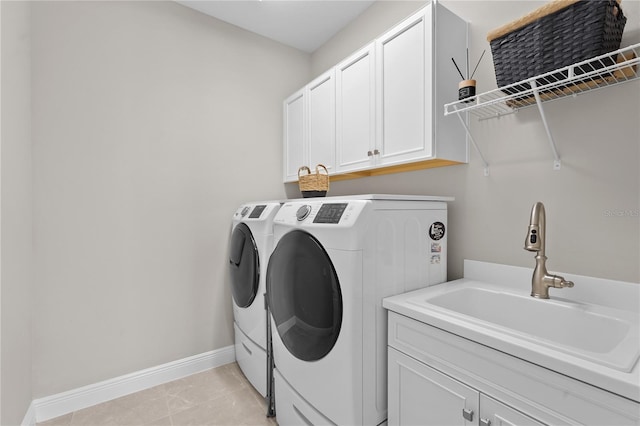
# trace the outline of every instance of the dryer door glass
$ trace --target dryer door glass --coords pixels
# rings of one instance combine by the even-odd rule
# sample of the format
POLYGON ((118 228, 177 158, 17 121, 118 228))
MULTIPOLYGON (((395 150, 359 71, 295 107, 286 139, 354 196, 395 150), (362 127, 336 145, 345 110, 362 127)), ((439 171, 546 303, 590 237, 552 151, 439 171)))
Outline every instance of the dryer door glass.
POLYGON ((270 257, 267 274, 267 295, 269 306, 279 335, 287 349, 297 358, 306 361, 314 361, 322 358, 331 351, 339 335, 342 319, 342 297, 337 274, 329 256, 317 239, 307 232, 295 230, 284 235, 277 245, 270 257))
POLYGON ((231 238, 229 258, 229 263, 232 293, 234 301, 239 307, 245 308, 251 305, 257 293, 259 284, 259 259, 258 250, 252 234, 248 226, 244 223, 240 223, 234 228, 231 238))

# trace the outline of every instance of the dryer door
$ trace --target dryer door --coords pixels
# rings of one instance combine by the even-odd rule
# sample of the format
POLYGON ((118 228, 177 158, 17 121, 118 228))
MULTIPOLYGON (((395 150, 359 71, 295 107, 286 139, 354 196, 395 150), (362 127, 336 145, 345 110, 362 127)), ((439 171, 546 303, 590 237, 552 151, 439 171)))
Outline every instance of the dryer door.
POLYGON ((238 306, 244 308, 249 307, 255 298, 259 285, 259 256, 257 246, 250 230, 246 224, 240 223, 235 228, 232 234, 231 238, 229 258, 229 263, 231 279, 232 293, 234 301, 238 306))
POLYGON ((266 278, 268 303, 279 335, 285 346, 296 358, 306 361, 314 361, 322 358, 330 352, 336 341, 340 332, 343 308, 339 281, 334 267, 329 256, 317 239, 309 233, 299 230, 295 230, 284 235, 278 243, 270 258, 266 278))

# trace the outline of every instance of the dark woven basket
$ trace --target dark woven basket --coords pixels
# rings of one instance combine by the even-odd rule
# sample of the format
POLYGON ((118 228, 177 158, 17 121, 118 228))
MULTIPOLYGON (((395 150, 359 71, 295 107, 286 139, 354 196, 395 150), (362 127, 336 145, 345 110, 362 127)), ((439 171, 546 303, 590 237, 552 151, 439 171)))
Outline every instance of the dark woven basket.
MULTIPOLYGON (((487 36, 491 46, 498 87, 505 86, 619 49, 626 19, 617 0, 581 0, 576 2, 556 0, 524 17, 491 33, 487 36), (511 24, 514 29, 504 34, 511 24)), ((612 58, 610 63, 603 61, 588 64, 575 70, 576 75, 613 64, 616 58, 612 58)), ((556 73, 544 80, 562 79, 567 77, 566 73, 556 73)), ((527 90, 531 87, 527 83, 517 87, 513 91, 527 90)))

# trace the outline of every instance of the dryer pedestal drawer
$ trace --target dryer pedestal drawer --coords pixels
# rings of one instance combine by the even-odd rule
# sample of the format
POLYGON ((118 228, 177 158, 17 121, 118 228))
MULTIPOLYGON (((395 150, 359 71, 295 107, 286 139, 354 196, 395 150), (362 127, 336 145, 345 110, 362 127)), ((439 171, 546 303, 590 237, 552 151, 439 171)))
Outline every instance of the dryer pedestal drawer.
POLYGON ((266 389, 267 377, 266 370, 267 362, 266 351, 259 346, 246 336, 234 321, 235 341, 235 348, 236 360, 244 374, 253 386, 262 396, 266 396, 266 389))

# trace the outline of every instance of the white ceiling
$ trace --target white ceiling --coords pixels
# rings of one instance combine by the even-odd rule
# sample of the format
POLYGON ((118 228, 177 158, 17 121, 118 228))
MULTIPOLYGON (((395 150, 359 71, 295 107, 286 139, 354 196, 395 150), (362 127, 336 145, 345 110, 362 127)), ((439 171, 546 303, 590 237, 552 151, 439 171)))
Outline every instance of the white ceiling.
POLYGON ((178 3, 250 31, 279 42, 310 53, 322 45, 370 6, 376 0, 220 0, 176 0, 178 3))

